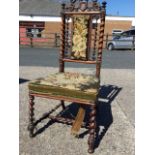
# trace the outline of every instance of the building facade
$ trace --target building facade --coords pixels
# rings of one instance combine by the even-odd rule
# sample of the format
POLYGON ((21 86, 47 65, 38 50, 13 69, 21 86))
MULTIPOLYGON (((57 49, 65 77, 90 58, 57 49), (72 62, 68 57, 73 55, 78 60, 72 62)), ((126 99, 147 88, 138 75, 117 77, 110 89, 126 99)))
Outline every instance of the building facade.
MULTIPOLYGON (((38 2, 37 0, 27 1, 29 0, 21 0, 19 3, 19 30, 20 44, 31 44, 36 45, 34 44, 48 43, 52 46, 58 44, 58 39, 56 39, 60 37, 61 24, 61 20, 60 13, 61 7, 60 3, 55 0, 43 0, 38 2)), ((113 16, 108 16, 107 14, 105 22, 105 39, 108 34, 108 39, 110 39, 112 34, 113 35, 129 29, 134 26, 134 17, 113 16)))

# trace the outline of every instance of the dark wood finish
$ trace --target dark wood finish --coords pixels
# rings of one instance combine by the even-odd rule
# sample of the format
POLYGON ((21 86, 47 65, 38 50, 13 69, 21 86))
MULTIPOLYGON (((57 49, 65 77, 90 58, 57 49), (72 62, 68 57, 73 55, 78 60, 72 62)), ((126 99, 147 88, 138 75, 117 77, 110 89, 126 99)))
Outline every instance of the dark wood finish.
POLYGON ((63 61, 68 62, 82 63, 87 64, 96 64, 96 61, 90 61, 92 60, 87 61, 81 60, 77 60, 64 58, 63 61))
MULTIPOLYGON (((61 38, 61 49, 60 53, 59 66, 59 70, 60 72, 64 72, 64 62, 62 60, 64 56, 65 44, 65 16, 62 12, 61 14, 62 22, 61 35, 62 33, 61 38)), ((65 4, 62 5, 62 10, 64 10, 65 4)))
MULTIPOLYGON (((66 118, 60 116, 56 116, 50 115, 48 117, 53 120, 57 122, 69 125, 71 125, 76 121, 74 119, 66 118)), ((88 129, 89 129, 89 127, 84 121, 81 126, 82 127, 88 129)))
MULTIPOLYGON (((95 0, 91 4, 87 1, 83 1, 71 0, 71 1, 68 5, 62 4, 62 9, 61 16, 62 20, 61 31, 62 35, 61 36, 61 45, 59 61, 59 72, 64 72, 65 64, 65 62, 71 62, 87 64, 95 64, 96 66, 96 78, 97 76, 100 80, 100 72, 102 60, 103 39, 104 35, 105 17, 106 12, 105 11, 106 2, 103 2, 101 7, 95 0), (87 58, 86 60, 80 59, 74 59, 70 56, 68 56, 68 53, 66 58, 65 52, 69 52, 68 42, 70 38, 71 40, 70 50, 72 50, 72 43, 74 26, 73 20, 73 16, 77 15, 85 16, 86 15, 90 17, 89 19, 88 34, 87 54, 87 58), (96 21, 96 25, 95 30, 93 30, 93 20, 97 20, 96 21), (93 49, 92 57, 90 58, 91 54, 90 53, 91 49, 93 49), (72 23, 69 23, 69 19, 72 19, 72 23), (97 21, 99 18, 100 22, 101 23, 97 22, 97 21), (94 31, 94 33, 92 37, 92 35, 92 31, 94 31), (92 38, 94 39, 94 43, 92 42, 92 38), (69 35, 69 31, 71 32, 69 35), (93 43, 93 47, 91 47, 92 45, 93 43)), ((88 152, 93 154, 94 150, 94 144, 96 136, 96 130, 97 126, 96 121, 97 97, 95 101, 75 98, 56 95, 47 95, 40 93, 34 93, 30 92, 29 97, 30 98, 29 105, 29 126, 28 128, 30 132, 30 137, 33 137, 33 133, 34 127, 37 123, 34 123, 34 97, 38 97, 51 99, 60 100, 60 104, 57 107, 61 106, 63 110, 65 110, 65 106, 64 102, 66 101, 73 102, 80 104, 80 106, 86 105, 91 107, 91 110, 89 120, 89 127, 86 123, 82 123, 82 127, 85 127, 84 126, 89 129, 89 133, 88 144, 89 145, 88 152)), ((49 115, 52 111, 49 112, 44 114, 43 118, 47 118, 47 117, 55 121, 68 124, 69 125, 74 125, 75 121, 77 121, 78 117, 77 116, 75 120, 61 117, 61 113, 56 116, 49 115)), ((81 115, 83 118, 83 114, 78 114, 81 115)), ((81 126, 81 121, 80 124, 81 126)))
POLYGON ((55 111, 62 106, 61 103, 57 105, 53 108, 51 108, 53 109, 45 113, 41 116, 39 120, 36 121, 32 124, 35 126, 40 122, 45 119, 50 117, 50 113, 51 114, 55 111))
POLYGON ((89 147, 88 151, 89 153, 93 153, 94 151, 94 146, 96 135, 96 126, 97 128, 96 121, 96 106, 98 105, 94 104, 95 105, 91 106, 90 118, 89 123, 89 134, 88 143, 89 147))
MULTIPOLYGON (((101 7, 99 6, 97 2, 94 1, 91 5, 90 8, 86 4, 86 9, 83 11, 79 11, 80 7, 80 1, 77 1, 73 2, 67 6, 65 5, 63 5, 63 9, 61 13, 62 17, 62 43, 60 57, 60 71, 63 72, 64 70, 64 62, 70 62, 92 64, 96 64, 96 75, 99 79, 100 77, 100 71, 102 60, 102 55, 104 36, 105 15, 105 7, 106 3, 104 2, 101 7), (89 15, 90 17, 88 28, 88 35, 87 52, 87 56, 86 60, 88 61, 82 60, 78 60, 66 58, 64 57, 65 47, 65 42, 68 37, 68 33, 66 36, 64 34, 66 22, 64 19, 65 18, 71 17, 75 15, 89 15), (93 22, 94 19, 100 20, 100 23, 96 22, 97 26, 95 29, 94 44, 93 50, 94 48, 93 58, 90 58, 90 48, 92 48, 91 45, 92 33, 91 35, 93 22), (95 52, 96 52, 98 52, 97 57, 95 57, 95 52), (99 40, 96 39, 98 38, 98 30, 99 32, 99 40), (98 41, 98 49, 96 49, 97 47, 97 42, 98 41)), ((87 1, 86 3, 88 3, 87 1)), ((72 28, 73 30, 73 27, 72 28)))
POLYGON ((98 25, 97 24, 98 16, 94 18, 95 22, 95 30, 94 34, 95 32, 94 41, 94 45, 92 57, 92 60, 95 60, 96 56, 97 48, 97 39, 98 33, 97 29, 98 31, 97 27, 98 25))
MULTIPOLYGON (((74 24, 73 26, 74 22, 71 23, 71 24, 71 31, 70 29, 71 32, 70 37, 71 41, 70 54, 70 59, 71 57, 72 51, 73 39, 73 34, 74 24)), ((71 15, 71 20, 73 21, 73 17, 71 15)))
POLYGON ((98 52, 97 62, 96 69, 96 75, 99 79, 100 77, 100 71, 102 59, 102 55, 103 45, 104 30, 105 20, 105 16, 103 15, 101 15, 101 21, 100 28, 99 37, 98 52))
POLYGON ((66 16, 66 21, 65 25, 66 23, 65 30, 65 36, 66 34, 65 41, 65 51, 64 56, 68 56, 69 52, 69 18, 70 20, 69 16, 67 18, 66 16))
POLYGON ((28 130, 30 131, 29 134, 30 137, 33 137, 34 123, 34 119, 35 121, 34 116, 34 96, 30 94, 29 95, 29 121, 28 130))
POLYGON ((42 93, 39 94, 31 93, 31 95, 38 97, 51 99, 58 100, 62 100, 70 102, 76 102, 81 104, 90 105, 94 105, 94 102, 83 99, 79 99, 70 97, 58 96, 59 95, 55 96, 54 95, 52 96, 53 95, 48 96, 50 95, 40 94, 42 93))
POLYGON ((92 31, 92 16, 90 16, 88 24, 89 24, 88 27, 88 42, 87 40, 88 44, 87 42, 87 47, 86 60, 89 60, 90 53, 91 43, 91 39, 92 33, 91 35, 92 31))
POLYGON ((95 15, 93 14, 98 15, 102 12, 98 11, 95 11, 91 12, 88 11, 84 12, 80 13, 82 12, 67 12, 64 14, 69 15, 95 15))

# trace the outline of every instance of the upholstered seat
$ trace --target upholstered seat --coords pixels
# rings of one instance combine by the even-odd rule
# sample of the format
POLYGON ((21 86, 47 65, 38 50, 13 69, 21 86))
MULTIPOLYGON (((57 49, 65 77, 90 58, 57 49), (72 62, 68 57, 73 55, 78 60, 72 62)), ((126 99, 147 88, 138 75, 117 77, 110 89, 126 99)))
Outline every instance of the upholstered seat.
POLYGON ((97 77, 96 79, 96 76, 78 73, 74 73, 66 72, 64 73, 60 73, 52 74, 44 78, 40 78, 32 81, 29 83, 29 88, 30 92, 35 93, 40 93, 45 94, 51 96, 49 95, 67 96, 80 99, 91 100, 95 100, 96 96, 98 92, 99 85, 99 81, 97 77))

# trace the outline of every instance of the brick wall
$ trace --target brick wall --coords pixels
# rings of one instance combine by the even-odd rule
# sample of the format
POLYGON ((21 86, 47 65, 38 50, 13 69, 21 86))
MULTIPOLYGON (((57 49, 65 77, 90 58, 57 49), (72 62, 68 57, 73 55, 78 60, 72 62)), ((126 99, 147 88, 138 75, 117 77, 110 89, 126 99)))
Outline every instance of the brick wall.
MULTIPOLYGON (((107 20, 105 24, 105 34, 112 34, 112 30, 115 29, 127 30, 131 28, 132 24, 132 22, 130 21, 111 21, 107 20)), ((47 32, 56 33, 60 33, 61 27, 61 23, 59 22, 45 22, 45 31, 47 32)))
MULTIPOLYGON (((117 29, 124 30, 122 31, 130 29, 132 25, 132 21, 112 21, 106 20, 105 27, 105 35, 107 34, 111 35, 112 34, 112 30, 117 29)), ((60 31, 61 29, 61 23, 59 22, 45 22, 45 33, 58 33, 62 32, 60 31)), ((107 46, 106 45, 106 42, 104 41, 103 47, 107 46)), ((53 39, 54 35, 55 34, 53 34, 49 36, 52 36, 53 39)), ((108 39, 111 39, 111 36, 109 36, 108 39)), ((47 34, 46 37, 49 37, 47 34)), ((106 39, 106 36, 103 38, 106 39)))
POLYGON ((45 22, 45 28, 46 32, 56 33, 60 33, 61 27, 61 23, 59 22, 45 22))
POLYGON ((132 24, 132 21, 111 21, 107 20, 105 24, 105 34, 108 34, 106 33, 111 34, 112 34, 112 30, 115 29, 127 30, 131 28, 132 24))
MULTIPOLYGON (((60 39, 55 40, 56 37, 57 39, 56 33, 60 33, 61 31, 61 22, 45 22, 44 26, 45 28, 42 32, 42 37, 47 40, 44 41, 47 42, 52 46, 55 45, 59 45, 60 43, 60 39)), ((131 28, 132 24, 132 21, 118 21, 110 20, 106 20, 105 27, 105 35, 107 34, 111 35, 112 34, 112 30, 117 29, 123 30, 127 30, 131 28)), ((109 39, 111 39, 110 35, 108 38, 109 39)), ((107 42, 104 42, 104 46, 105 48, 105 43, 107 42)), ((106 36, 103 38, 106 39, 106 36)), ((40 45, 40 42, 39 43, 40 45)))

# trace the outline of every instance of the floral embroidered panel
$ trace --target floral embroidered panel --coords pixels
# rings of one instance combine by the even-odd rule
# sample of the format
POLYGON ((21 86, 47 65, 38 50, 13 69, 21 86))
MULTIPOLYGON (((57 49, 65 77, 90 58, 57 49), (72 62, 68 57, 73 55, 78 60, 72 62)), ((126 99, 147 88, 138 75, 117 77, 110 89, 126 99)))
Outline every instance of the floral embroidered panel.
POLYGON ((77 15, 75 17, 74 15, 73 22, 73 36, 72 53, 72 57, 76 59, 86 59, 87 44, 88 38, 87 40, 88 36, 88 28, 89 16, 85 16, 77 15))
POLYGON ((71 72, 67 72, 63 73, 59 73, 51 74, 44 78, 40 78, 32 81, 29 83, 29 88, 31 92, 36 93, 40 93, 50 95, 66 96, 71 97, 89 100, 89 101, 92 100, 94 101, 98 92, 99 86, 99 79, 95 76, 87 74, 71 72))

